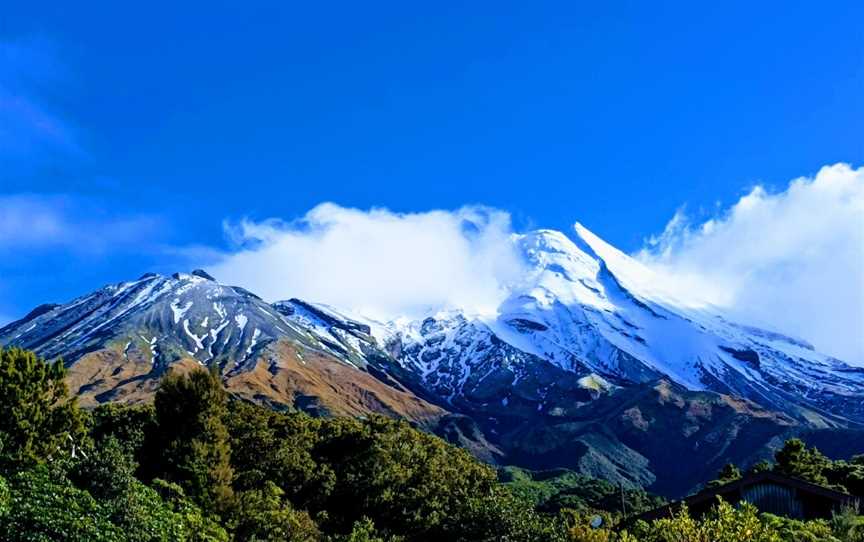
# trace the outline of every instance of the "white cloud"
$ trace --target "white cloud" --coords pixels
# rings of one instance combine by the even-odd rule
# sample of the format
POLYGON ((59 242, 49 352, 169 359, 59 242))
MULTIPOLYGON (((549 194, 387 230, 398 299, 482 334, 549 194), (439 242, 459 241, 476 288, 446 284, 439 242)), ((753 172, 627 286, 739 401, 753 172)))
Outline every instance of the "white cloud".
POLYGON ((418 213, 397 213, 384 209, 356 210, 325 202, 309 211, 301 220, 289 223, 276 220, 256 222, 246 220, 225 227, 229 237, 240 246, 236 253, 226 255, 210 269, 220 281, 242 285, 270 300, 297 297, 359 311, 372 317, 389 318, 401 315, 417 315, 429 308, 462 307, 477 311, 494 310, 505 295, 503 285, 519 273, 520 261, 508 239, 511 232, 509 214, 497 210, 481 207, 467 207, 454 211, 433 211, 418 213))
MULTIPOLYGON (((864 170, 840 164, 821 169, 815 177, 792 180, 784 191, 773 193, 759 185, 714 219, 693 223, 683 211, 676 213, 664 232, 651 240, 637 258, 672 281, 677 297, 720 307, 729 317, 810 340, 819 350, 851 362, 864 363, 864 170)), ((512 232, 508 213, 483 207, 467 207, 460 210, 398 213, 379 208, 366 211, 322 203, 299 220, 290 223, 274 219, 226 224, 226 233, 236 246, 235 251, 219 255, 208 270, 222 282, 242 285, 272 301, 295 296, 384 319, 403 315, 416 316, 431 308, 459 307, 478 312, 494 311, 506 295, 507 286, 522 272, 522 263, 509 239, 512 232)))
POLYGON ((662 234, 649 240, 648 246, 636 256, 658 271, 674 276, 691 291, 721 307, 738 319, 774 328, 810 341, 820 350, 857 364, 864 364, 864 168, 853 169, 844 163, 822 168, 815 177, 794 179, 783 192, 773 193, 759 185, 719 216, 698 224, 693 224, 682 210, 675 214, 662 234))

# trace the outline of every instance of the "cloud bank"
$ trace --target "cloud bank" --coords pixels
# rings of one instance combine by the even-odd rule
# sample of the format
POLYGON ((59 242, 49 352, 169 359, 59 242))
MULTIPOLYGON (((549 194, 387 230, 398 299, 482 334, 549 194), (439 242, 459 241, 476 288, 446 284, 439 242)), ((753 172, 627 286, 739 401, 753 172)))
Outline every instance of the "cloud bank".
POLYGON ((226 224, 226 231, 238 250, 208 268, 220 281, 244 285, 270 300, 298 297, 357 311, 374 318, 388 319, 402 315, 418 316, 430 308, 463 307, 480 312, 494 311, 505 295, 504 283, 520 274, 520 261, 508 239, 511 233, 510 216, 505 212, 478 206, 451 211, 433 211, 418 213, 397 213, 382 209, 363 211, 326 203, 313 208, 300 220, 288 223, 276 220, 257 222, 245 220, 235 224, 226 224))
MULTIPOLYGON (((733 320, 783 332, 812 342, 818 350, 864 366, 864 169, 839 164, 823 168, 814 177, 794 179, 783 191, 773 192, 759 185, 733 205, 709 220, 696 222, 679 210, 662 233, 646 241, 646 247, 634 256, 666 279, 679 299, 716 306, 733 320)), ((215 265, 206 267, 221 281, 244 286, 272 301, 292 297, 318 301, 380 319, 421 316, 431 309, 451 307, 492 314, 523 270, 520 257, 509 240, 513 232, 507 212, 483 207, 467 207, 454 211, 398 213, 382 209, 366 211, 325 203, 314 208, 299 220, 226 223, 225 230, 235 250, 217 256, 215 265)))
POLYGON ((662 233, 648 240, 646 248, 635 256, 656 270, 671 275, 690 288, 699 288, 698 295, 727 310, 732 317, 797 336, 812 342, 819 350, 853 363, 864 365, 864 168, 854 169, 844 163, 823 167, 813 178, 796 178, 781 192, 773 193, 758 185, 718 217, 696 224, 682 211, 675 214, 662 233))

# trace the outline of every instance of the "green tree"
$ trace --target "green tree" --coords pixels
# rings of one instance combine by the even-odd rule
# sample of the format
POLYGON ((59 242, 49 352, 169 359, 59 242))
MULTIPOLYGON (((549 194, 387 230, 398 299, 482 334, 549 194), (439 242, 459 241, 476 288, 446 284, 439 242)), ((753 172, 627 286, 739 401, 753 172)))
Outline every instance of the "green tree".
POLYGON ((43 465, 30 470, 20 472, 9 478, 9 484, 11 489, 9 512, 0 517, 0 530, 3 534, 3 539, 10 542, 25 541, 65 541, 84 540, 96 542, 116 542, 128 540, 122 531, 110 521, 108 510, 87 492, 77 488, 57 471, 43 465))
POLYGON ((224 423, 227 412, 227 396, 217 372, 198 369, 184 375, 171 371, 162 379, 154 403, 158 430, 154 440, 162 460, 157 469, 158 476, 181 484, 190 496, 209 511, 219 511, 229 504, 233 493, 232 487, 233 471, 230 462, 231 451, 228 432, 224 423))
POLYGON ((437 437, 418 431, 405 422, 376 416, 364 421, 345 419, 326 420, 322 425, 321 440, 312 453, 318 463, 328 465, 335 475, 335 484, 322 507, 330 515, 323 525, 331 533, 349 532, 353 525, 364 518, 371 519, 381 534, 405 536, 408 540, 547 540, 547 526, 532 509, 497 483, 496 471, 480 463, 464 450, 456 448, 437 437))
POLYGON ((830 523, 832 530, 837 538, 842 542, 864 542, 864 516, 859 515, 859 511, 857 506, 847 506, 834 515, 830 523))
POLYGON ((742 474, 739 468, 735 465, 731 463, 728 463, 720 470, 715 480, 710 481, 707 485, 709 487, 718 487, 742 478, 742 474))
POLYGON ((86 490, 97 499, 104 500, 118 499, 124 494, 135 479, 134 474, 136 467, 134 460, 121 442, 114 437, 110 437, 99 442, 97 446, 92 447, 83 458, 72 465, 69 470, 69 478, 79 487, 86 490))
POLYGON ((306 512, 295 510, 283 497, 284 492, 272 482, 267 481, 262 488, 244 491, 237 494, 233 509, 232 530, 237 541, 277 542, 281 541, 300 542, 313 542, 319 540, 320 534, 316 525, 306 512))
POLYGON ((701 519, 692 518, 685 507, 672 517, 656 520, 650 523, 638 522, 633 529, 633 533, 639 542, 782 542, 780 535, 775 529, 761 521, 756 508, 746 503, 741 503, 737 508, 718 498, 718 504, 701 519))
POLYGON ((186 496, 183 488, 177 484, 160 479, 156 479, 151 482, 151 487, 154 491, 171 510, 180 516, 189 534, 188 538, 189 542, 228 542, 229 536, 225 529, 215 521, 215 517, 206 514, 186 496))
POLYGON ((315 419, 303 413, 290 413, 278 412, 252 404, 235 401, 229 405, 227 424, 231 439, 232 461, 236 474, 235 488, 244 489, 260 488, 268 480, 276 482, 290 501, 304 503, 304 507, 321 505, 335 483, 333 472, 328 465, 318 463, 312 455, 314 449, 321 439, 322 420, 315 419))
POLYGON ((816 484, 828 485, 828 481, 824 473, 830 461, 815 448, 808 449, 802 440, 794 438, 786 441, 783 447, 775 453, 775 471, 782 474, 806 480, 816 484))
POLYGON ((389 536, 381 535, 376 529, 373 521, 368 518, 363 518, 355 522, 350 533, 345 535, 338 535, 328 538, 328 542, 401 542, 404 538, 397 536, 389 536))
POLYGON ((756 474, 766 472, 770 472, 773 468, 773 464, 766 460, 761 460, 751 466, 748 470, 748 474, 756 474))
POLYGON ((864 464, 857 463, 854 457, 851 461, 844 461, 840 460, 830 462, 824 471, 824 473, 829 483, 835 486, 844 488, 849 493, 864 500, 864 464))
POLYGON ((136 465, 129 448, 113 436, 99 440, 87 456, 74 464, 70 470, 69 477, 78 488, 87 490, 102 506, 109 520, 115 525, 131 540, 146 542, 205 540, 222 540, 228 536, 223 531, 220 536, 219 529, 210 529, 212 535, 206 535, 208 529, 201 529, 200 511, 188 507, 184 512, 177 511, 172 503, 163 499, 158 492, 139 481, 134 476, 136 465))
POLYGON ((833 532, 827 521, 823 520, 807 521, 798 520, 766 514, 761 514, 761 520, 766 526, 776 531, 783 541, 796 542, 844 542, 835 537, 833 532))
POLYGON ((10 500, 10 493, 8 485, 4 478, 0 477, 0 517, 5 516, 9 512, 10 500))
POLYGON ((152 404, 129 406, 113 403, 101 404, 93 410, 90 419, 90 435, 94 443, 98 444, 109 438, 115 438, 138 460, 146 442, 147 436, 154 433, 156 428, 156 421, 155 410, 152 404))
POLYGON ((83 422, 75 401, 67 398, 68 390, 64 382, 65 370, 61 361, 49 363, 31 352, 16 348, 0 349, 0 467, 9 470, 29 466, 44 461, 62 450, 69 451, 83 435, 83 422))

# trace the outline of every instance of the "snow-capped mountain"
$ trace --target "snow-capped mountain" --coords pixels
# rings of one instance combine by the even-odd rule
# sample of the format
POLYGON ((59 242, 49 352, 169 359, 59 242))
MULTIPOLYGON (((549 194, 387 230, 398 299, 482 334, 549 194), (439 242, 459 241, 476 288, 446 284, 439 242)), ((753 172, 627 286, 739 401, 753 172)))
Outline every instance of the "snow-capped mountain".
POLYGON ((694 480, 704 480, 728 460, 744 465, 784 436, 818 433, 818 438, 848 442, 864 439, 864 371, 822 354, 803 341, 733 322, 714 307, 679 298, 666 286, 669 277, 660 277, 578 225, 571 237, 546 229, 512 237, 511 242, 523 261, 523 273, 508 288, 495 314, 477 314, 455 307, 433 311, 425 318, 381 322, 325 305, 297 299, 270 303, 241 288, 221 284, 202 271, 165 276, 148 273, 136 280, 107 286, 65 304, 41 306, 0 330, 0 345, 28 348, 49 359, 63 357, 71 388, 86 405, 110 401, 149 401, 166 369, 206 366, 218 369, 232 395, 282 408, 294 407, 316 414, 366 415, 376 413, 407 418, 464 446, 485 459, 542 468, 567 467, 598 476, 651 487, 671 495, 689 489, 694 480), (671 465, 667 459, 671 449, 680 460, 671 465))
POLYGON ((392 360, 376 346, 367 326, 346 318, 335 318, 329 309, 297 300, 269 304, 242 288, 219 284, 203 271, 197 270, 190 274, 178 273, 169 277, 148 273, 134 281, 110 285, 63 305, 42 305, 21 319, 0 329, 0 345, 28 348, 51 360, 61 356, 68 368, 72 389, 88 403, 118 400, 137 402, 149 398, 167 368, 176 367, 185 370, 194 365, 217 367, 233 392, 250 399, 285 406, 300 405, 307 410, 359 415, 380 411, 422 421, 441 416, 440 409, 416 397, 385 371, 369 364, 392 360), (358 388, 363 391, 363 398, 356 398, 358 388))
MULTIPOLYGON (((585 388, 628 385, 666 378, 692 391, 707 390, 743 397, 799 417, 817 413, 864 422, 864 371, 819 353, 805 342, 776 333, 732 323, 714 308, 694 308, 661 289, 663 279, 577 224, 573 240, 557 231, 541 230, 512 238, 528 270, 493 316, 469 316, 456 310, 434 315, 420 321, 393 323, 378 337, 404 366, 419 375, 430 389, 448 401, 475 395, 486 385, 517 384, 527 375, 553 366, 582 379, 585 388)), ((550 407, 540 402, 538 409, 550 407)))
POLYGON ((374 342, 367 326, 345 318, 336 318, 325 308, 298 300, 268 304, 254 294, 239 287, 221 285, 201 269, 188 274, 178 272, 170 277, 149 273, 134 281, 107 286, 64 305, 42 305, 20 320, 0 329, 0 344, 12 345, 35 350, 47 358, 63 357, 70 363, 90 352, 110 346, 120 348, 125 356, 132 354, 142 356, 155 366, 169 366, 180 358, 195 360, 202 365, 216 365, 229 370, 237 370, 254 361, 267 346, 280 339, 288 339, 309 348, 338 355, 343 360, 363 366, 374 342))
POLYGON ((167 277, 149 273, 134 281, 107 286, 64 305, 45 305, 0 330, 0 344, 30 348, 49 358, 63 356, 70 364, 88 353, 108 347, 164 369, 181 358, 235 372, 252 367, 274 342, 285 340, 328 355, 358 369, 399 373, 415 390, 445 405, 477 408, 495 402, 511 411, 520 406, 542 412, 566 410, 601 391, 665 378, 692 391, 708 390, 742 397, 801 418, 824 417, 864 422, 864 371, 817 352, 806 342, 729 321, 711 307, 693 308, 662 289, 663 279, 577 224, 572 237, 546 229, 512 237, 512 242, 524 261, 524 275, 509 287, 509 293, 494 315, 475 315, 453 308, 419 320, 398 319, 385 324, 358 316, 348 317, 335 308, 296 299, 269 304, 243 288, 221 285, 203 271, 167 277))
POLYGON ((0 329, 0 342, 36 350, 47 358, 62 357, 72 362, 89 352, 111 346, 120 347, 124 355, 143 355, 153 366, 168 365, 180 358, 194 359, 203 365, 213 364, 239 366, 253 358, 262 347, 283 335, 303 342, 310 339, 305 333, 281 317, 280 313, 255 295, 240 288, 220 285, 204 272, 197 270, 191 274, 178 273, 170 277, 147 273, 135 281, 107 286, 64 305, 45 305, 36 309, 19 321, 0 329))

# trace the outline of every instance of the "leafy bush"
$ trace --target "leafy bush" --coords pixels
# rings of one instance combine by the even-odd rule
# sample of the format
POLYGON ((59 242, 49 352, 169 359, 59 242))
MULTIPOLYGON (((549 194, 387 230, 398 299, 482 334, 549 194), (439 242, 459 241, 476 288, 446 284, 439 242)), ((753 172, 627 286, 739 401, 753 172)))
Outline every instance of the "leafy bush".
POLYGON ((10 490, 9 512, 0 518, 0 532, 4 533, 5 540, 12 542, 25 541, 84 540, 99 542, 113 542, 127 540, 121 530, 110 521, 108 509, 87 492, 73 486, 68 479, 46 467, 42 466, 13 475, 9 480, 10 490))
MULTIPOLYGON (((832 519, 806 522, 760 514, 749 504, 735 508, 722 501, 704 518, 692 518, 685 509, 671 518, 638 523, 626 532, 615 528, 621 498, 617 486, 563 470, 535 472, 512 468, 496 471, 459 449, 406 423, 376 416, 365 419, 316 419, 302 413, 279 412, 229 399, 217 375, 200 369, 184 375, 170 373, 163 379, 153 407, 102 406, 85 416, 65 397, 62 366, 49 364, 25 351, 0 351, 0 439, 5 478, 0 477, 0 528, 5 540, 50 541, 58 540, 226 542, 230 541, 363 542, 443 541, 574 542, 864 542, 864 519, 854 510, 844 510, 832 519), (590 525, 590 518, 602 509, 604 525, 590 525)), ((769 468, 859 493, 864 479, 864 456, 835 462, 795 441, 788 441, 769 468)), ((661 503, 642 490, 628 490, 626 496, 630 513, 661 503)), ((723 481, 741 476, 738 469, 730 465, 720 474, 723 481)))
POLYGON ((61 360, 49 363, 31 352, 15 348, 7 349, 0 348, 0 467, 8 472, 39 463, 70 448, 84 433, 83 420, 74 400, 69 400, 67 387, 64 382, 65 370, 61 360))

